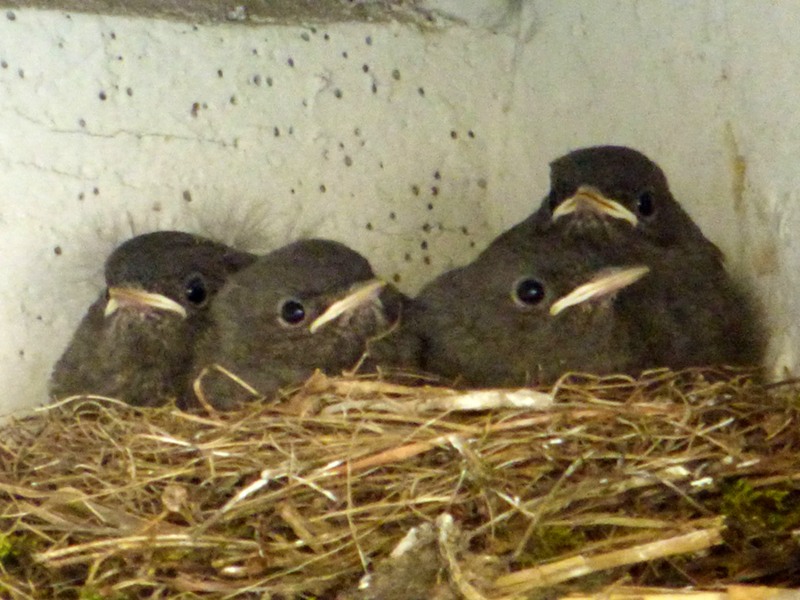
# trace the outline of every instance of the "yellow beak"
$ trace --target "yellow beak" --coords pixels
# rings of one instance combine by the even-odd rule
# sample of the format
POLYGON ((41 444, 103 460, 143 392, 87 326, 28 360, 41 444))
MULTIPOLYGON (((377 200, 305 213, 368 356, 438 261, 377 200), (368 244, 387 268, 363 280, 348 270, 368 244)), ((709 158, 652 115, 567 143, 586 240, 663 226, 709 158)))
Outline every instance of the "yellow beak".
POLYGON ((130 307, 142 309, 149 308, 163 310, 175 313, 183 318, 187 318, 187 313, 184 307, 175 301, 163 295, 147 292, 140 289, 124 287, 110 287, 108 290, 108 300, 105 308, 104 315, 108 317, 122 307, 130 307))
POLYGON ((610 199, 591 186, 581 186, 575 194, 558 205, 551 216, 553 221, 579 210, 587 210, 629 222, 634 228, 638 223, 638 217, 632 212, 616 200, 610 199))
POLYGON ((309 331, 313 334, 326 324, 335 320, 343 314, 365 304, 375 300, 386 285, 385 281, 378 279, 373 279, 357 287, 343 298, 333 303, 309 325, 309 331))
POLYGON ((625 268, 611 268, 602 270, 586 283, 579 286, 553 303, 550 309, 550 315, 555 316, 567 308, 600 297, 613 293, 634 283, 646 275, 651 270, 646 266, 636 266, 625 268))

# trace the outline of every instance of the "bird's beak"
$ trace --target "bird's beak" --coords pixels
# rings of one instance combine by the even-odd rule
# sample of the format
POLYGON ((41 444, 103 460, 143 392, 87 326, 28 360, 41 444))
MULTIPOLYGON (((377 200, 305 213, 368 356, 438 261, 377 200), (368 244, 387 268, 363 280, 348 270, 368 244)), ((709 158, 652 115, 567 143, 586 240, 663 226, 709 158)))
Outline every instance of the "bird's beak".
POLYGON ((651 270, 646 266, 633 266, 635 267, 603 269, 588 282, 579 286, 553 303, 550 309, 550 315, 555 316, 567 308, 597 298, 611 294, 632 284, 646 275, 651 270))
POLYGON ((576 194, 565 200, 557 206, 552 215, 553 221, 577 211, 586 210, 602 215, 606 215, 611 217, 629 222, 632 226, 636 227, 638 223, 638 217, 632 212, 616 200, 610 199, 591 186, 584 185, 579 188, 576 194))
POLYGON ((122 307, 130 307, 142 309, 157 309, 172 312, 177 314, 182 318, 186 318, 187 314, 186 309, 175 301, 163 295, 147 292, 140 289, 124 287, 110 287, 108 290, 108 300, 105 308, 104 315, 108 317, 122 307))
POLYGON ((378 297, 381 291, 386 285, 385 281, 378 279, 373 279, 355 288, 343 298, 333 303, 309 325, 309 331, 313 334, 326 324, 335 320, 342 315, 355 309, 365 304, 375 301, 378 297))

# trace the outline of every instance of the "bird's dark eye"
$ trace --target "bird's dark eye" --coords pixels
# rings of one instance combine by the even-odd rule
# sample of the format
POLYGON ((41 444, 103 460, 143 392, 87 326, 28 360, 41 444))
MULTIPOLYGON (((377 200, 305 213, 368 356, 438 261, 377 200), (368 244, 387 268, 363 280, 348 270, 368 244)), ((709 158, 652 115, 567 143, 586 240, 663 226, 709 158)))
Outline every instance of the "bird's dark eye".
POLYGON ((533 278, 526 277, 515 282, 512 292, 512 297, 515 303, 522 307, 528 307, 537 305, 545 298, 545 287, 541 282, 533 278))
POLYGON ((193 276, 188 279, 185 285, 185 298, 192 304, 199 306, 204 304, 208 296, 205 280, 200 276, 193 276))
POLYGON ((642 191, 637 198, 637 212, 644 217, 650 217, 655 211, 655 200, 651 191, 642 191))
POLYGON ((306 311, 302 303, 295 299, 290 299, 283 302, 279 308, 280 318, 284 324, 292 326, 302 323, 306 317, 306 311))

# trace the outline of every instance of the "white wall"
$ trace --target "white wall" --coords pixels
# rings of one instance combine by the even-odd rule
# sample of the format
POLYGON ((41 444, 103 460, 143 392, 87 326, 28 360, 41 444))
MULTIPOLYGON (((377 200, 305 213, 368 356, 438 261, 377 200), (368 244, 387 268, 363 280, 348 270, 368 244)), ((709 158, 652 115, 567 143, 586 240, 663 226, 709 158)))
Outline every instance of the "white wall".
POLYGON ((574 147, 598 143, 625 143, 645 151, 665 168, 675 193, 711 239, 726 251, 731 269, 763 297, 773 331, 769 363, 776 375, 800 371, 798 247, 790 244, 800 227, 796 158, 800 153, 800 3, 625 1, 583 2, 490 0, 464 5, 463 17, 487 27, 457 25, 434 31, 401 24, 334 24, 314 27, 206 25, 23 9, 0 15, 0 261, 0 316, 5 327, 0 349, 1 413, 46 401, 46 377, 84 310, 101 286, 101 264, 112 246, 134 233, 168 226, 199 231, 260 251, 305 234, 341 239, 368 255, 379 272, 396 278, 410 293, 443 269, 469 260, 492 236, 529 213, 547 189, 547 161, 574 147))

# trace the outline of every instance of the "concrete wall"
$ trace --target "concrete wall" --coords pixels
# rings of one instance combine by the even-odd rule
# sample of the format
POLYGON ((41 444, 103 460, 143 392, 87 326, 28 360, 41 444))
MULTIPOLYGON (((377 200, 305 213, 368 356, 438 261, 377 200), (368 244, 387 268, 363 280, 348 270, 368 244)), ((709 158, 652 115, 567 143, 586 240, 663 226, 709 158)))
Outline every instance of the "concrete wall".
POLYGON ((663 166, 680 201, 727 255, 730 268, 762 297, 772 330, 769 365, 776 376, 800 372, 800 300, 796 232, 800 231, 797 158, 800 154, 800 4, 738 1, 640 2, 479 1, 456 3, 439 0, 413 6, 434 25, 414 19, 286 25, 231 21, 195 23, 120 15, 104 16, 27 8, 0 10, 0 313, 4 331, 0 346, 1 414, 44 402, 46 377, 84 310, 102 287, 101 264, 112 247, 132 234, 158 228, 182 228, 215 236, 249 249, 264 250, 303 235, 321 235, 345 241, 370 257, 376 269, 410 292, 442 270, 470 260, 495 234, 528 214, 547 190, 547 161, 574 147, 598 143, 623 143, 642 149, 663 166))

